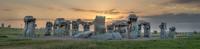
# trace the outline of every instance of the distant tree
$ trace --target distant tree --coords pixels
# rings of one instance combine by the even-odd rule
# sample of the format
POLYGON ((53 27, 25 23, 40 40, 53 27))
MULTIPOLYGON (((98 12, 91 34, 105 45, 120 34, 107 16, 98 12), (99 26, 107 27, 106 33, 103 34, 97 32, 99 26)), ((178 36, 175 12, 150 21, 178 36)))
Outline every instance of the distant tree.
POLYGON ((158 31, 154 30, 153 34, 158 34, 158 31))
POLYGON ((1 27, 4 28, 4 23, 3 24, 2 22, 1 27))
POLYGON ((8 28, 11 28, 11 25, 8 25, 8 28))
POLYGON ((193 31, 193 34, 198 34, 198 32, 197 31, 193 31))

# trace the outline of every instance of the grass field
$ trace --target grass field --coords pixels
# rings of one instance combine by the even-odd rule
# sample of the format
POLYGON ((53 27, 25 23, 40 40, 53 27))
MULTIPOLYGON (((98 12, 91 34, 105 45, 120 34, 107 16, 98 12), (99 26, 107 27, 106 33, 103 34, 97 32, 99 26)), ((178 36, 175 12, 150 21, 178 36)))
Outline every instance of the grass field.
MULTIPOLYGON (((191 38, 174 39, 162 40, 41 40, 25 39, 19 39, 18 36, 22 36, 22 33, 23 35, 22 29, 0 28, 0 49, 200 49, 200 37, 199 35, 195 35, 191 38)), ((39 31, 36 31, 38 35, 39 34, 43 34, 39 31)))

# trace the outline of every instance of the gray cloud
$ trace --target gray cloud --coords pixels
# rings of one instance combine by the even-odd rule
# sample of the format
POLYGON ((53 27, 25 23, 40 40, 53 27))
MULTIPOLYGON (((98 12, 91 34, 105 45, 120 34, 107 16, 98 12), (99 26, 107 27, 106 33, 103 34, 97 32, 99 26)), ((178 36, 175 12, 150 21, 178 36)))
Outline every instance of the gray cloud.
POLYGON ((88 12, 99 13, 103 13, 103 11, 91 10, 82 9, 78 8, 71 8, 71 10, 83 12, 88 12))
POLYGON ((161 21, 165 22, 178 23, 200 23, 200 18, 199 20, 200 16, 200 13, 178 13, 176 14, 170 13, 166 14, 161 14, 161 15, 147 16, 142 18, 147 18, 149 20, 160 22, 161 21))
POLYGON ((117 11, 117 9, 113 9, 105 10, 90 10, 77 8, 69 8, 72 10, 82 12, 89 12, 96 13, 109 14, 115 15, 119 14, 123 14, 136 13, 132 11, 128 12, 125 12, 117 11))
POLYGON ((46 7, 45 9, 51 10, 62 11, 63 11, 63 9, 54 7, 46 7))
POLYGON ((13 11, 13 9, 0 9, 3 11, 13 11))
POLYGON ((170 4, 172 3, 173 4, 183 4, 191 6, 198 7, 200 6, 200 0, 170 0, 172 1, 166 3, 170 4))
POLYGON ((174 0, 172 1, 176 3, 180 3, 189 4, 187 3, 192 4, 200 4, 200 0, 174 0))
POLYGON ((159 27, 157 26, 159 26, 161 22, 166 22, 168 26, 168 27, 175 26, 177 29, 177 31, 184 32, 184 31, 187 32, 194 31, 195 30, 200 31, 200 18, 199 20, 200 16, 200 13, 195 13, 197 14, 193 13, 177 13, 179 14, 167 13, 169 14, 165 14, 150 16, 142 17, 140 17, 144 19, 144 21, 152 22, 151 23, 152 28, 156 29, 154 30, 159 30, 159 27))

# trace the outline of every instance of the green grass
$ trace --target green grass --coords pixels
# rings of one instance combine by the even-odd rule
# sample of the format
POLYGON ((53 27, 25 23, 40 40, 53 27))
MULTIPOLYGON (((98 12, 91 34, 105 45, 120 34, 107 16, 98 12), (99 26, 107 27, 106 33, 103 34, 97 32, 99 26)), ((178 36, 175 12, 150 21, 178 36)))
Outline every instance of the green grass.
MULTIPOLYGON (((5 28, 1 28, 0 31, 0 49, 200 49, 200 36, 198 35, 193 36, 195 37, 182 39, 166 40, 134 40, 79 40, 81 41, 77 40, 40 40, 24 39, 19 39, 16 37, 23 34, 23 33, 22 29, 5 28)), ((41 31, 40 34, 42 34, 41 31)), ((38 30, 37 32, 39 32, 38 30)))

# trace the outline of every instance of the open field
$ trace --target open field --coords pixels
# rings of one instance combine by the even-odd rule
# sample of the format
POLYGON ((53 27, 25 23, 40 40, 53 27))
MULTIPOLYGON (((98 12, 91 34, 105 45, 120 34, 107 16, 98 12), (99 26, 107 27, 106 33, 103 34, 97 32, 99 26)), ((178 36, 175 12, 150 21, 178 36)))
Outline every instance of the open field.
MULTIPOLYGON (((195 35, 191 38, 181 38, 177 39, 159 40, 43 40, 25 39, 19 39, 20 35, 21 37, 23 33, 22 31, 24 30, 20 29, 2 28, 0 28, 0 49, 200 49, 200 35, 198 34, 195 35)), ((42 34, 44 34, 40 32, 42 31, 36 31, 38 35, 42 34)))

